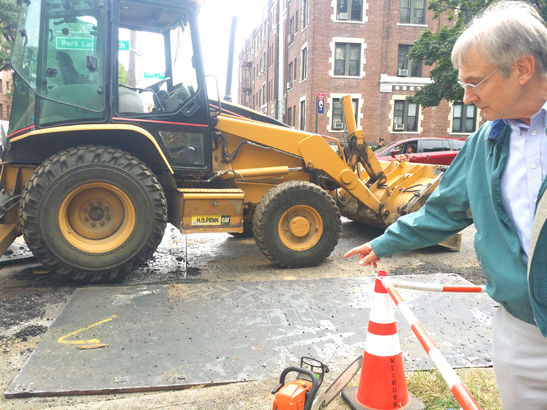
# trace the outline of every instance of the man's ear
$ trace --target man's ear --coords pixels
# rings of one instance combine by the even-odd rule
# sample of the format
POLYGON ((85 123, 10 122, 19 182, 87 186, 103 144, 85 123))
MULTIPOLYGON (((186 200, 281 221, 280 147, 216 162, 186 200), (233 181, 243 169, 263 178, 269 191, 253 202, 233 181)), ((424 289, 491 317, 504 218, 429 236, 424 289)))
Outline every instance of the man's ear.
POLYGON ((527 83, 533 76, 535 72, 535 58, 531 55, 524 55, 517 59, 515 63, 516 68, 518 77, 519 85, 523 85, 527 83))

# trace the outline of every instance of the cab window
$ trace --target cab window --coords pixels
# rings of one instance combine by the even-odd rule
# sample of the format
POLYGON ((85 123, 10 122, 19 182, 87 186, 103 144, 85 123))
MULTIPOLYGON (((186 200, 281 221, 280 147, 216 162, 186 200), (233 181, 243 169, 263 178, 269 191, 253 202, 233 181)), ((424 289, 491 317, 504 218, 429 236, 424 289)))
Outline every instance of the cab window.
POLYGON ((76 0, 49 0, 45 8, 41 1, 23 2, 12 58, 12 63, 15 73, 15 82, 17 87, 14 98, 11 130, 35 123, 34 113, 38 113, 38 124, 77 121, 83 119, 99 119, 105 117, 104 66, 105 57, 104 44, 106 30, 105 3, 101 0, 93 3, 76 0), (43 24, 36 24, 42 20, 43 24))
POLYGON ((47 29, 48 33, 44 61, 45 65, 42 71, 44 79, 40 84, 44 87, 41 93, 49 98, 42 101, 40 109, 40 123, 45 124, 60 121, 78 120, 88 118, 101 118, 105 109, 104 88, 104 55, 102 44, 104 37, 104 23, 99 28, 99 20, 95 14, 101 12, 101 8, 92 11, 78 8, 66 10, 62 7, 48 9, 47 29), (55 101, 72 104, 68 106, 55 101))
POLYGON ((193 49, 190 25, 184 12, 137 2, 120 2, 120 27, 118 33, 119 48, 118 55, 118 112, 126 114, 157 114, 174 113, 180 110, 182 106, 194 96, 197 90, 197 75, 192 63, 193 57, 193 49))

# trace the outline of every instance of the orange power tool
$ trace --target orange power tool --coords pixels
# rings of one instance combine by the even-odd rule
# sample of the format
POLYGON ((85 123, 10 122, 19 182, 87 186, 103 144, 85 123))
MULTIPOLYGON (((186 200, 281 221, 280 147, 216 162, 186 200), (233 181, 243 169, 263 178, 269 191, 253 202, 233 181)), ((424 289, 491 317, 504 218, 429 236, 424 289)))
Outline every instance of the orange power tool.
POLYGON ((324 376, 329 370, 327 366, 317 360, 307 357, 302 357, 300 367, 294 366, 290 366, 283 370, 280 376, 280 380, 279 385, 271 392, 275 395, 273 406, 273 410, 310 410, 316 394, 323 381, 324 376), (296 379, 286 384, 285 379, 288 374, 293 372, 297 373, 296 379))

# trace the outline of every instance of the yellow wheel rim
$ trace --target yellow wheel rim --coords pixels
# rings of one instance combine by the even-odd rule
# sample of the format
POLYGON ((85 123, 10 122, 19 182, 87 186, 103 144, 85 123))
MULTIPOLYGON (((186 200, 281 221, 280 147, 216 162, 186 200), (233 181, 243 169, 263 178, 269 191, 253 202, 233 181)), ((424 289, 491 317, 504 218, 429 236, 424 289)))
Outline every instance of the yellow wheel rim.
POLYGON ((135 227, 136 221, 135 209, 128 195, 117 187, 107 183, 96 182, 79 186, 68 194, 62 202, 59 211, 59 224, 62 235, 70 244, 80 250, 90 253, 103 253, 108 252, 120 246, 129 238, 135 227))
POLYGON ((282 242, 287 248, 298 251, 303 251, 311 248, 317 244, 323 233, 323 222, 319 212, 312 207, 307 205, 297 205, 288 209, 281 217, 278 226, 278 230, 279 236, 282 242))

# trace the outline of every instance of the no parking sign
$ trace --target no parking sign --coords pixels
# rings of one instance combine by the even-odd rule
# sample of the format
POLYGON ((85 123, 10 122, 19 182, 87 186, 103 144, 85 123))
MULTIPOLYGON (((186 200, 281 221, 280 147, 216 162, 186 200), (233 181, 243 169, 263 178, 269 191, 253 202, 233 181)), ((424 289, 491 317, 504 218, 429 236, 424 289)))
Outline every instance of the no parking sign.
POLYGON ((324 114, 324 112, 325 98, 323 93, 318 93, 317 100, 317 113, 320 114, 324 114))

